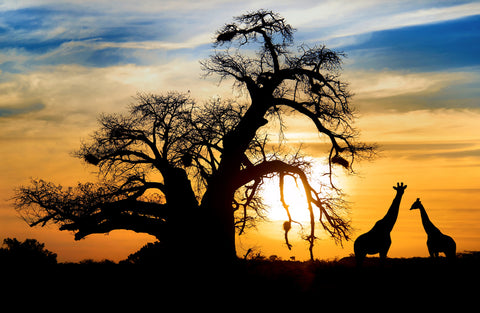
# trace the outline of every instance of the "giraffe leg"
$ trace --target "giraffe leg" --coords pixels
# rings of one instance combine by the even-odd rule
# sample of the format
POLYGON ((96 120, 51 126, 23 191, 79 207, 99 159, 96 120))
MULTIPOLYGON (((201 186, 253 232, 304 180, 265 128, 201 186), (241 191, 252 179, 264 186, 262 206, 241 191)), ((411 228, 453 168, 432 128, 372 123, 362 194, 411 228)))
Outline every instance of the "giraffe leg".
POLYGON ((390 234, 388 234, 388 235, 383 246, 380 250, 380 266, 384 266, 386 262, 387 254, 391 245, 391 241, 390 234))
POLYGON ((357 267, 361 267, 366 256, 366 250, 364 247, 365 238, 365 234, 360 236, 355 240, 354 245, 354 252, 356 261, 356 265, 357 267))
POLYGON ((356 253, 355 255, 356 265, 359 269, 362 265, 366 255, 362 253, 356 253))
POLYGON ((384 266, 386 262, 387 254, 388 251, 382 251, 384 252, 380 252, 380 266, 382 267, 384 266))
POLYGON ((446 257, 447 258, 449 262, 454 262, 456 259, 456 244, 452 237, 446 236, 447 240, 446 238, 447 245, 446 243, 445 253, 446 257))
POLYGON ((429 254, 432 259, 436 257, 435 255, 435 251, 434 250, 428 243, 427 241, 427 245, 429 253, 429 254))

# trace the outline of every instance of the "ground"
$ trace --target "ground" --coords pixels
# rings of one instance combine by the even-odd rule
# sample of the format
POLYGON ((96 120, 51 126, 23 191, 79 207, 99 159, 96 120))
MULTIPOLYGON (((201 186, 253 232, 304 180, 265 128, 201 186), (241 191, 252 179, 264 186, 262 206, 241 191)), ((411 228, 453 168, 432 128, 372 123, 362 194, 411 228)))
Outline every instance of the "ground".
POLYGON ((171 303, 180 308, 228 308, 232 306, 248 311, 271 311, 275 307, 285 311, 287 307, 315 307, 316 312, 330 307, 341 311, 363 308, 413 309, 422 306, 426 308, 465 307, 476 303, 480 276, 480 252, 460 254, 455 264, 447 264, 446 259, 432 260, 428 258, 390 259, 382 268, 376 258, 367 259, 363 268, 356 268, 353 257, 332 261, 305 262, 274 260, 255 260, 241 261, 227 268, 211 262, 204 262, 200 268, 193 259, 187 262, 163 264, 159 266, 105 262, 61 263, 56 265, 21 268, 12 267, 4 271, 2 285, 7 286, 7 292, 2 293, 4 304, 16 298, 29 299, 31 304, 47 305, 64 303, 69 307, 78 309, 83 306, 92 306, 98 309, 128 308, 143 312, 142 307, 161 306, 171 303))

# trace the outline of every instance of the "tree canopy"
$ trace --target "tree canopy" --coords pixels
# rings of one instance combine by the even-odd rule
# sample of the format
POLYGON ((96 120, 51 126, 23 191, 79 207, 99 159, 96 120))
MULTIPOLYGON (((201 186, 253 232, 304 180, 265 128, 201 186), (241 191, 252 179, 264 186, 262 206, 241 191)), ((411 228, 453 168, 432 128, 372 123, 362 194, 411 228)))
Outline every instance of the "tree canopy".
POLYGON ((330 177, 337 166, 351 171, 355 159, 372 156, 375 147, 357 142, 358 133, 353 126, 355 116, 347 83, 340 79, 343 52, 331 50, 323 46, 294 45, 294 29, 279 15, 271 11, 261 10, 238 16, 217 31, 213 55, 200 63, 205 75, 216 75, 222 80, 229 80, 248 95, 248 101, 214 99, 200 105, 186 93, 170 92, 162 95, 139 93, 127 114, 104 114, 99 117, 99 128, 74 154, 96 168, 100 175, 97 183, 82 183, 68 188, 38 179, 16 189, 15 207, 31 226, 55 223, 63 230, 73 231, 77 240, 94 233, 103 233, 118 229, 126 229, 154 235, 164 247, 179 253, 195 251, 224 259, 235 258, 235 232, 242 233, 262 214, 263 204, 260 191, 265 180, 278 175, 280 197, 289 218, 284 224, 286 245, 290 247, 288 232, 293 221, 284 198, 284 179, 286 175, 301 180, 311 216, 309 233, 305 238, 309 243, 312 259, 316 222, 338 242, 350 239, 350 223, 344 212, 345 207, 340 189, 330 180, 331 195, 326 196, 312 186, 309 175, 310 161, 297 152, 281 148, 282 143, 270 140, 263 127, 275 119, 283 122, 284 116, 294 114, 306 117, 319 134, 329 142, 328 160, 330 177), (319 212, 317 222, 314 216, 314 209, 319 212))

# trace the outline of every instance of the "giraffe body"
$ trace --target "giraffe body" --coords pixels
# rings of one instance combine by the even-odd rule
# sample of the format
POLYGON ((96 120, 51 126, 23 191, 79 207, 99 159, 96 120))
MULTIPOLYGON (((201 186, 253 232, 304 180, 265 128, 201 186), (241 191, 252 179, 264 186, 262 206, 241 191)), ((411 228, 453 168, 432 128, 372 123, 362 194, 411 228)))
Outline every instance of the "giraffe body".
POLYGON ((382 225, 381 221, 378 221, 372 229, 366 233, 359 236, 356 240, 354 244, 354 250, 357 261, 357 264, 363 262, 363 260, 367 254, 375 254, 379 253, 381 259, 386 258, 386 256, 391 244, 390 232, 385 231, 384 225, 382 225))
POLYGON ((369 231, 359 236, 355 241, 354 246, 354 250, 357 266, 361 266, 366 255, 369 254, 375 254, 379 253, 381 262, 383 264, 387 256, 387 254, 391 244, 391 239, 390 234, 395 224, 398 214, 400 204, 405 188, 406 190, 407 185, 397 183, 397 187, 393 187, 397 192, 392 204, 386 214, 381 220, 377 221, 373 228, 369 231))
POLYGON ((444 234, 431 222, 422 203, 418 197, 417 199, 413 204, 410 210, 419 209, 421 214, 422 222, 424 229, 427 234, 427 246, 429 253, 432 258, 438 257, 440 252, 444 253, 448 260, 452 260, 456 258, 456 244, 452 237, 444 234))

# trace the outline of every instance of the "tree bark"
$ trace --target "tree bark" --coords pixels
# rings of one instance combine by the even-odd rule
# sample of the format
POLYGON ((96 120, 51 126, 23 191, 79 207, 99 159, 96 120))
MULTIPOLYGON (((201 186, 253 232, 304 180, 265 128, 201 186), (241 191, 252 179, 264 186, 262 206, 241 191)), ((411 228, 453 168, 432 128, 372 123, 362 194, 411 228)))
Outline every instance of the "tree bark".
POLYGON ((199 244, 201 249, 201 253, 210 259, 213 259, 219 262, 230 262, 236 259, 235 235, 234 218, 234 214, 232 206, 232 200, 233 194, 230 187, 221 179, 210 185, 204 197, 201 205, 202 219, 198 224, 202 227, 202 231, 204 238, 199 244))
POLYGON ((233 203, 235 190, 240 187, 237 183, 245 151, 248 149, 248 146, 255 136, 258 129, 268 122, 264 119, 268 106, 262 97, 254 95, 259 94, 258 90, 253 96, 251 90, 252 101, 251 105, 237 126, 228 134, 224 137, 223 144, 224 149, 218 171, 211 179, 201 204, 201 210, 206 219, 205 228, 205 232, 207 235, 207 249, 208 253, 214 255, 218 260, 229 261, 236 259, 235 235, 233 203))

